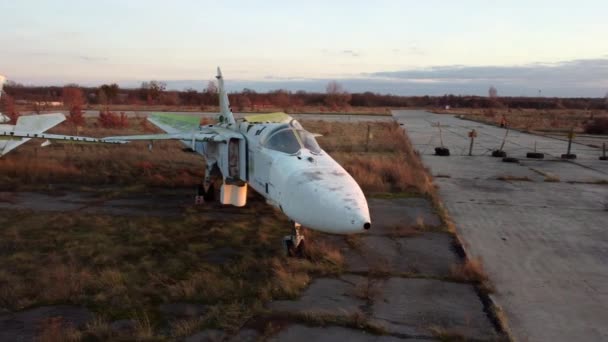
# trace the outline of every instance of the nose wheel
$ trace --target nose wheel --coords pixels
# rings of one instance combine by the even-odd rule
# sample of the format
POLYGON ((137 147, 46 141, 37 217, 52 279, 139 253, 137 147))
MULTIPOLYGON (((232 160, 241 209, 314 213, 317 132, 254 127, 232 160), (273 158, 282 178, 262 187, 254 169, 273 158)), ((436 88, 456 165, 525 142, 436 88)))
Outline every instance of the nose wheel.
POLYGON ((205 171, 205 177, 202 183, 198 186, 197 190, 197 194, 195 198, 195 205, 201 205, 201 204, 214 202, 216 199, 216 192, 214 184, 215 182, 215 177, 212 173, 213 167, 208 165, 205 171))
POLYGON ((292 228, 292 235, 288 235, 284 237, 284 242, 287 256, 292 257, 304 257, 304 251, 305 245, 304 240, 304 236, 302 233, 303 229, 300 224, 294 222, 292 228))

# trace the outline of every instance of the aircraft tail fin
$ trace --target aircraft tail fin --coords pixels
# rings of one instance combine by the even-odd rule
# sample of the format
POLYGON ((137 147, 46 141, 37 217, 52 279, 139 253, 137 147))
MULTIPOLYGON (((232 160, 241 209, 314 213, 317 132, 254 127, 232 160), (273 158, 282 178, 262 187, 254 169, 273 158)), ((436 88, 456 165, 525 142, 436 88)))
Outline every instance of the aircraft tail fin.
POLYGON ((218 79, 219 97, 220 112, 218 117, 221 124, 222 123, 235 124, 236 122, 233 114, 230 107, 227 91, 226 91, 222 74, 220 69, 218 66, 216 79, 218 79))
MULTIPOLYGON (((0 100, 2 96, 3 86, 3 85, 6 80, 6 79, 4 76, 0 75, 0 100)), ((2 124, 10 121, 10 118, 7 117, 1 113, 0 114, 0 124, 2 124)))
POLYGON ((0 99, 2 95, 3 85, 6 80, 6 77, 5 77, 1 75, 0 76, 0 99))

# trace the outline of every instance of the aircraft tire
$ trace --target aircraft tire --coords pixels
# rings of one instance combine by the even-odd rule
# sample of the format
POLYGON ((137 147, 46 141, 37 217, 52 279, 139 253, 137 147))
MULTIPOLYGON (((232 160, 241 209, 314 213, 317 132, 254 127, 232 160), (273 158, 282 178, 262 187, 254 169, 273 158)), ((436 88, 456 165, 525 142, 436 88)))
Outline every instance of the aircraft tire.
POLYGON ((512 157, 506 157, 502 159, 503 162, 510 163, 517 163, 520 161, 516 158, 512 157))
POLYGON ((492 153, 492 157, 498 157, 503 158, 507 156, 506 152, 501 150, 494 150, 492 153))
POLYGON ((536 152, 528 152, 526 155, 527 158, 542 159, 544 158, 544 153, 536 152))
POLYGON ((207 191, 204 191, 203 196, 204 199, 207 203, 215 201, 215 188, 213 182, 209 187, 207 191))
POLYGON ((575 154, 562 154, 561 157, 563 159, 576 159, 577 157, 577 155, 575 154))
POLYGON ((442 147, 436 147, 435 150, 435 155, 442 156, 450 156, 450 152, 448 148, 442 147))

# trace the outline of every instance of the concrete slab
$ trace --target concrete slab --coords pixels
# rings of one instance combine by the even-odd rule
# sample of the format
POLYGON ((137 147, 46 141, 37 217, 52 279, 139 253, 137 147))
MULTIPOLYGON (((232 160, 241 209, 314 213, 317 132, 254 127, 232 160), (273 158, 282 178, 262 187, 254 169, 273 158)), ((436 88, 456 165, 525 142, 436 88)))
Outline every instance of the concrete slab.
POLYGON ((430 279, 389 278, 384 285, 381 297, 374 301, 372 308, 372 316, 373 322, 383 325, 390 333, 412 335, 426 335, 433 336, 433 328, 438 327, 443 331, 463 336, 468 339, 486 339, 495 337, 494 329, 483 310, 483 306, 472 285, 468 284, 454 283, 430 279))
MULTIPOLYGON (((388 336, 383 336, 373 335, 364 331, 334 326, 324 327, 311 327, 299 325, 292 325, 281 331, 276 335, 270 338, 269 341, 276 341, 311 342, 309 341, 322 342, 346 341, 353 342, 382 342, 405 341, 396 337, 388 336)), ((407 339, 407 341, 423 341, 418 339, 407 339)), ((429 341, 427 338, 424 341, 429 341)))
POLYGON ((392 237, 372 236, 360 237, 357 250, 350 249, 344 252, 347 270, 351 272, 389 273, 398 274, 416 274, 440 277, 449 275, 451 266, 458 262, 458 258, 452 249, 452 236, 444 233, 424 233, 417 236, 402 238, 392 237))
POLYGON ((440 219, 434 211, 432 205, 427 198, 397 198, 391 199, 369 198, 368 203, 373 224, 372 229, 367 233, 370 235, 384 235, 391 234, 396 227, 411 227, 416 225, 420 222, 429 227, 436 227, 441 225, 440 219))
POLYGON ((403 124, 416 147, 422 152, 424 163, 431 168, 433 174, 449 174, 451 178, 436 178, 440 194, 471 255, 482 257, 486 270, 498 289, 495 298, 505 311, 512 333, 517 340, 541 341, 604 340, 608 339, 608 270, 605 266, 608 261, 608 210, 608 186, 595 184, 571 184, 566 181, 600 180, 608 174, 608 163, 597 160, 599 149, 574 143, 573 150, 579 157, 573 162, 556 162, 560 154, 565 153, 566 141, 516 132, 510 134, 505 149, 509 154, 524 158, 537 141, 537 150, 548 154, 548 160, 538 161, 527 160, 518 165, 505 166, 500 169, 529 176, 528 168, 558 175, 562 181, 558 183, 548 183, 535 178, 533 182, 506 182, 493 179, 498 170, 496 161, 485 155, 488 150, 500 144, 505 132, 499 128, 461 120, 448 115, 436 115, 421 111, 396 111, 393 116, 403 124), (434 144, 438 143, 437 129, 430 124, 440 120, 445 127, 443 139, 455 155, 468 153, 467 131, 475 127, 479 135, 473 157, 432 157, 434 144))
POLYGON ((341 315, 345 316, 361 312, 361 308, 367 303, 363 300, 355 297, 355 291, 357 287, 363 284, 367 281, 365 277, 350 275, 346 275, 340 278, 321 278, 315 279, 312 283, 297 300, 285 300, 270 302, 269 307, 272 311, 283 312, 341 315))

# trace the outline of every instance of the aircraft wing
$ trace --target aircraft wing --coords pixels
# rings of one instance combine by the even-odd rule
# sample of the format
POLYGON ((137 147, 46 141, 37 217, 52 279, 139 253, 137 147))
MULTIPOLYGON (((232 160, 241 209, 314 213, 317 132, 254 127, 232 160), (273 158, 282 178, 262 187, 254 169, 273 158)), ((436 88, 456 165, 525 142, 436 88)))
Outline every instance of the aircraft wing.
POLYGON ((6 154, 21 145, 30 140, 30 138, 36 137, 45 131, 57 125, 66 119, 64 115, 60 113, 54 114, 33 115, 25 116, 20 116, 15 125, 0 125, 0 157, 6 154))
POLYGON ((200 125, 200 118, 194 115, 178 115, 163 113, 158 113, 148 117, 148 121, 149 121, 162 130, 168 133, 176 133, 193 131, 198 129, 200 125))
POLYGON ((231 138, 242 138, 241 134, 232 130, 220 127, 215 127, 212 125, 207 125, 209 126, 200 127, 199 130, 187 132, 183 132, 162 134, 134 135, 122 136, 107 137, 100 139, 104 142, 118 142, 122 143, 130 141, 147 140, 176 140, 181 141, 188 145, 188 143, 196 141, 208 141, 223 142, 227 141, 231 138))
POLYGON ((242 136, 236 132, 225 128, 209 125, 201 127, 199 117, 194 115, 178 115, 162 113, 153 115, 146 119, 167 133, 162 134, 135 135, 106 137, 102 139, 105 142, 125 142, 146 140, 150 141, 157 140, 176 140, 181 142, 190 147, 196 142, 207 141, 225 142, 232 138, 241 138, 242 136))
POLYGON ((102 141, 107 142, 123 142, 143 140, 168 140, 191 141, 191 140, 198 141, 214 141, 216 137, 220 137, 217 133, 210 131, 199 131, 197 132, 184 132, 176 133, 160 134, 138 135, 121 136, 107 137, 101 139, 102 141))

